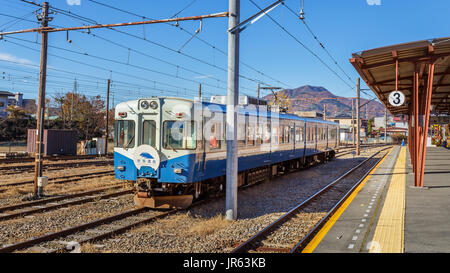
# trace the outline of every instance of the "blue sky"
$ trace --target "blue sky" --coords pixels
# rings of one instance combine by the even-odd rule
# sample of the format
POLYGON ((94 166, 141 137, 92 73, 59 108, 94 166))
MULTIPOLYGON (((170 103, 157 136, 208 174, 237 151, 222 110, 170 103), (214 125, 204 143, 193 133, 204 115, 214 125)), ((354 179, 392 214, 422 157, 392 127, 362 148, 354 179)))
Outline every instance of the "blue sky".
MULTIPOLYGON (((308 51, 284 32, 266 16, 242 32, 240 53, 241 59, 240 73, 245 77, 240 79, 240 93, 256 96, 256 87, 258 80, 273 86, 293 88, 308 84, 325 87, 336 95, 354 97, 353 85, 358 75, 348 61, 352 53, 367 49, 393 44, 439 37, 449 36, 450 24, 448 17, 450 6, 449 0, 327 0, 319 1, 305 0, 304 10, 307 23, 352 81, 339 69, 313 38, 302 23, 285 7, 279 6, 269 14, 319 57, 344 80, 339 78, 308 51)), ((194 39, 182 48, 191 36, 177 27, 166 24, 146 26, 123 27, 117 29, 133 36, 106 29, 93 30, 88 34, 74 31, 69 33, 69 44, 66 32, 49 34, 48 79, 47 92, 48 96, 71 91, 77 79, 77 91, 85 94, 106 96, 106 79, 111 78, 115 104, 122 101, 153 95, 173 95, 193 98, 201 81, 206 96, 226 93, 227 40, 226 30, 229 23, 226 18, 204 20, 198 37, 207 43, 194 39), (182 54, 176 53, 181 47, 182 54)), ((26 98, 36 98, 39 60, 40 39, 36 33, 6 36, 0 43, 0 90, 24 93, 26 98)), ((182 17, 228 11, 228 0, 162 0, 142 1, 97 0, 102 3, 154 19, 170 18, 187 6, 178 16, 182 17)), ((88 0, 52 0, 50 5, 85 17, 100 23, 113 23, 137 21, 141 18, 102 6, 88 0)), ((0 29, 5 31, 36 27, 36 17, 31 13, 39 8, 17 0, 0 0, 0 29), (18 21, 5 15, 16 16, 28 21, 18 21)), ((62 12, 53 14, 52 26, 78 26, 91 23, 66 16, 62 12)), ((248 0, 241 0, 241 21, 259 10, 248 0)), ((180 26, 192 33, 199 28, 199 22, 180 22, 180 26)), ((286 4, 295 11, 299 11, 299 0, 287 0, 286 4)), ((253 0, 261 7, 269 5, 274 0, 253 0)))

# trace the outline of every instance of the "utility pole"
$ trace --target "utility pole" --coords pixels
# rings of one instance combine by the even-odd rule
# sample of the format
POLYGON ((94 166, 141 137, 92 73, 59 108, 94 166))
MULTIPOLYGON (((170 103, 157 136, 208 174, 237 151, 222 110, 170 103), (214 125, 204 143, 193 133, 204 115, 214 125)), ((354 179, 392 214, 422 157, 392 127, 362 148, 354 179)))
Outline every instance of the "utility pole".
POLYGON ((237 199, 238 173, 237 130, 237 114, 236 107, 238 103, 239 93, 238 87, 239 79, 239 31, 229 31, 238 25, 240 20, 240 0, 229 0, 229 18, 228 45, 228 82, 227 103, 226 120, 227 124, 226 131, 227 137, 226 141, 227 143, 226 176, 226 220, 235 220, 237 217, 237 199))
POLYGON ((201 95, 202 91, 202 87, 200 82, 199 85, 198 93, 199 101, 200 103, 202 100, 202 93, 201 95))
POLYGON ((360 155, 360 79, 358 76, 357 80, 356 93, 356 115, 357 123, 356 140, 357 144, 356 153, 358 155, 360 155))
POLYGON ((385 132, 384 141, 386 145, 387 142, 387 108, 385 108, 385 132))
POLYGON ((326 106, 324 103, 323 116, 323 120, 326 120, 326 106))
POLYGON ((354 116, 354 100, 352 97, 352 118, 351 122, 352 130, 352 136, 353 146, 355 146, 355 132, 354 119, 355 121, 354 116))
POLYGON ((106 111, 106 131, 105 148, 105 155, 109 154, 108 153, 108 147, 109 129, 109 106, 110 88, 110 79, 108 79, 107 82, 107 94, 106 111))
MULTIPOLYGON (((45 104, 46 73, 47 67, 47 56, 48 34, 47 32, 41 32, 41 55, 40 66, 39 89, 38 99, 37 120, 36 142, 35 151, 35 165, 34 188, 34 198, 38 198, 41 197, 41 192, 37 189, 42 187, 38 185, 38 180, 42 175, 42 167, 43 162, 42 158, 43 146, 43 140, 45 104)), ((48 11, 49 9, 48 2, 44 2, 42 8, 42 13, 40 17, 42 28, 48 27, 48 11)))
POLYGON ((257 88, 257 111, 259 111, 259 106, 260 92, 260 83, 258 83, 257 88))

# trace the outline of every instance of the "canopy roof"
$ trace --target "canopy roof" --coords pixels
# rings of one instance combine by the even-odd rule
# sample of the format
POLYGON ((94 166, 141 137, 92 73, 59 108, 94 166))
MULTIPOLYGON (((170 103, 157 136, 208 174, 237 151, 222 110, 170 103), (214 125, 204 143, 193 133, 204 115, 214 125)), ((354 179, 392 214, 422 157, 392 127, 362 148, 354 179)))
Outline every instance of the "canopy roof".
POLYGON ((413 90, 414 73, 417 68, 419 75, 419 91, 426 89, 428 74, 427 64, 435 63, 431 103, 431 113, 450 113, 450 37, 405 43, 378 48, 364 51, 357 53, 353 53, 350 61, 366 83, 377 96, 385 105, 392 114, 408 114, 412 103, 411 95, 413 90), (388 100, 388 96, 396 87, 396 69, 397 71, 398 83, 397 88, 405 94, 405 103, 401 106, 396 107, 391 105, 388 100))

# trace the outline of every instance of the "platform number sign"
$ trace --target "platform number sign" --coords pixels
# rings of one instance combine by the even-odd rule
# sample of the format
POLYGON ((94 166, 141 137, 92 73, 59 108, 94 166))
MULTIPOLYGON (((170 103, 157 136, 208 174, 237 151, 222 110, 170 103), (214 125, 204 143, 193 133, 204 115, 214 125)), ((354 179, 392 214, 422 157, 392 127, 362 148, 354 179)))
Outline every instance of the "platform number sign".
POLYGON ((392 92, 389 95, 389 103, 393 106, 400 106, 404 104, 405 100, 405 95, 400 91, 397 90, 392 92))

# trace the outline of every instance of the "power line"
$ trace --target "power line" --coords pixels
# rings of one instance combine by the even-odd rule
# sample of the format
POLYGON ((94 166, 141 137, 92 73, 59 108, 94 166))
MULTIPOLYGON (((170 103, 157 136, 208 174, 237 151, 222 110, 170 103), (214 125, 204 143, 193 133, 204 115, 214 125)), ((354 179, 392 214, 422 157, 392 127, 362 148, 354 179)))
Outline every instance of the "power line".
MULTIPOLYGON (((315 53, 310 49, 295 36, 291 33, 283 26, 279 23, 271 16, 268 14, 266 14, 271 20, 274 23, 304 48, 311 54, 316 58, 334 74, 345 84, 351 89, 355 88, 350 85, 341 77, 328 65, 315 53)), ((253 0, 249 0, 252 4, 256 6, 259 10, 262 10, 253 0)))
MULTIPOLYGON (((317 36, 312 30, 307 23, 305 18, 300 18, 300 19, 310 33, 320 46, 327 54, 332 60, 335 64, 345 75, 352 83, 355 82, 351 78, 342 68, 331 54, 327 48, 325 47, 324 43, 319 40, 317 36)), ((284 2, 280 2, 295 16, 298 17, 296 12, 285 3, 284 2)))
MULTIPOLYGON (((114 63, 128 66, 143 70, 162 75, 187 81, 193 82, 198 84, 200 83, 206 86, 217 88, 217 86, 205 83, 179 76, 180 75, 174 75, 159 71, 145 67, 140 66, 120 61, 114 60, 109 58, 93 55, 86 52, 84 52, 84 53, 72 50, 54 46, 49 45, 49 47, 64 51, 70 52, 76 54, 86 56, 97 59, 114 63)), ((18 38, 13 37, 9 37, 9 38, 14 39, 25 42, 37 44, 36 42, 18 38)))
MULTIPOLYGON (((96 65, 86 63, 57 55, 53 54, 47 54, 51 56, 52 56, 69 61, 87 66, 101 70, 107 71, 110 72, 114 72, 115 74, 122 75, 132 78, 138 79, 149 82, 154 82, 159 84, 168 86, 176 88, 181 88, 183 89, 185 87, 182 87, 162 82, 154 80, 148 80, 150 79, 140 77, 122 72, 115 71, 110 69, 106 68, 96 65)), ((22 45, 5 39, 2 39, 6 42, 11 43, 24 48, 38 52, 39 52, 39 50, 22 45)), ((196 92, 197 92, 197 90, 189 89, 196 92)))
MULTIPOLYGON (((225 56, 227 56, 227 52, 223 50, 203 39, 197 36, 193 36, 195 34, 187 30, 176 24, 166 23, 167 24, 176 27, 182 31, 192 36, 196 39, 212 48, 213 50, 217 51, 225 56)), ((91 2, 108 8, 128 14, 134 16, 144 19, 150 20, 154 20, 155 19, 151 18, 141 15, 122 9, 106 4, 93 0, 86 0, 91 2)), ((239 62, 248 68, 263 76, 264 76, 285 86, 290 87, 289 85, 282 82, 270 76, 251 66, 243 62, 239 62)), ((168 48, 166 48, 166 49, 179 53, 177 50, 172 50, 168 48)), ((266 83, 262 81, 258 81, 261 83, 267 85, 271 85, 266 83)), ((133 36, 136 38, 141 39, 143 38, 137 36, 133 36)), ((217 67, 214 67, 223 70, 225 70, 217 67)), ((147 39, 143 39, 143 40, 149 41, 147 39)), ((161 46, 165 47, 163 45, 159 45, 157 46, 161 46)))

